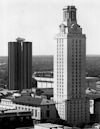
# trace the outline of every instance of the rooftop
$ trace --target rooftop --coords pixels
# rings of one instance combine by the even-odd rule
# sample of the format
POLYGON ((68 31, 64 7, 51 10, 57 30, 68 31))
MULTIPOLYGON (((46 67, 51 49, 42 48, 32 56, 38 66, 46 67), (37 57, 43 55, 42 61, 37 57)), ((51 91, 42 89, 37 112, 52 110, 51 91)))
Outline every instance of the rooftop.
POLYGON ((33 77, 35 76, 36 77, 44 77, 47 78, 45 77, 49 78, 53 78, 53 72, 51 71, 44 71, 40 72, 34 72, 33 77))
POLYGON ((72 129, 72 127, 61 125, 49 123, 44 123, 35 125, 36 126, 40 127, 38 126, 42 127, 50 129, 48 128, 50 128, 54 129, 52 128, 57 129, 72 129))
POLYGON ((99 80, 99 78, 97 77, 86 77, 86 80, 99 80))
POLYGON ((52 77, 46 77, 38 76, 40 77, 37 76, 35 77, 36 81, 41 82, 49 82, 53 83, 54 82, 54 78, 52 77))
POLYGON ((25 105, 36 106, 49 105, 53 104, 55 103, 51 101, 43 98, 37 98, 30 96, 21 96, 12 100, 14 101, 12 102, 25 105))
POLYGON ((3 117, 7 117, 20 116, 31 116, 31 112, 30 111, 20 110, 15 109, 11 110, 7 109, 0 109, 0 118, 3 117))
POLYGON ((59 127, 60 128, 64 126, 62 125, 60 125, 48 123, 42 123, 44 124, 39 124, 35 125, 38 126, 50 128, 55 128, 59 127))

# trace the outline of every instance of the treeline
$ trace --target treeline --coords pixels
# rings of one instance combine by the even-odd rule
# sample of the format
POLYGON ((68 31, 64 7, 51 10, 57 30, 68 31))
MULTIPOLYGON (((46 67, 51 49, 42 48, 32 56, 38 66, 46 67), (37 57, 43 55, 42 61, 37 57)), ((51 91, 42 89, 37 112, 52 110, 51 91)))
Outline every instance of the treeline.
POLYGON ((99 76, 100 78, 100 56, 94 56, 90 55, 92 56, 87 56, 86 61, 86 68, 87 76, 91 76, 98 77, 99 76))
MULTIPOLYGON (((33 56, 32 59, 32 72, 37 71, 53 71, 53 63, 54 57, 52 56, 33 56)), ((100 76, 100 56, 96 56, 92 55, 93 56, 87 56, 86 61, 86 68, 87 76, 100 76)), ((2 80, 2 82, 5 82, 9 79, 7 79, 8 73, 8 57, 0 57, 0 80, 2 80), (1 65, 2 64, 4 65, 1 65), (3 80, 4 78, 4 81, 3 80)))

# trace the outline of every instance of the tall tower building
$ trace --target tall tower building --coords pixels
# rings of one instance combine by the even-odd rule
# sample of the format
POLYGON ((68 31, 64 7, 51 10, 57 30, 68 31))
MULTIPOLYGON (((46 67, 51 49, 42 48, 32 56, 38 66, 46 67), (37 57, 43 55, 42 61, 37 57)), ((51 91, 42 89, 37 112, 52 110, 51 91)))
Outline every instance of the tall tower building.
POLYGON ((23 59, 23 63, 22 65, 23 71, 23 89, 32 88, 32 43, 30 42, 24 42, 23 45, 23 52, 22 50, 23 56, 22 54, 23 58, 22 56, 23 59))
POLYGON ((8 45, 8 76, 9 80, 8 78, 9 82, 9 89, 14 90, 15 89, 19 89, 20 84, 21 80, 21 44, 16 42, 9 42, 8 45))
POLYGON ((60 118, 66 120, 67 118, 66 113, 67 115, 67 109, 66 105, 67 97, 67 80, 68 82, 67 75, 67 57, 68 59, 67 54, 67 40, 66 25, 62 23, 59 27, 60 28, 60 32, 55 36, 57 37, 55 37, 57 42, 56 47, 56 49, 54 57, 54 100, 56 101, 56 105, 60 118))
POLYGON ((64 21, 60 26, 60 30, 59 34, 56 35, 56 41, 57 41, 55 57, 54 68, 54 76, 55 80, 54 93, 54 99, 56 102, 56 106, 58 110, 59 115, 62 119, 67 120, 69 124, 76 125, 89 122, 89 102, 85 97, 85 69, 86 63, 85 65, 86 59, 86 38, 85 34, 82 34, 82 29, 77 23, 76 13, 76 9, 75 6, 67 6, 69 7, 63 9, 63 21, 64 21))
POLYGON ((9 42, 8 45, 8 62, 9 84, 9 89, 14 89, 18 90, 27 89, 32 87, 32 43, 30 42, 25 42, 24 39, 20 38, 16 38, 17 42, 9 42))

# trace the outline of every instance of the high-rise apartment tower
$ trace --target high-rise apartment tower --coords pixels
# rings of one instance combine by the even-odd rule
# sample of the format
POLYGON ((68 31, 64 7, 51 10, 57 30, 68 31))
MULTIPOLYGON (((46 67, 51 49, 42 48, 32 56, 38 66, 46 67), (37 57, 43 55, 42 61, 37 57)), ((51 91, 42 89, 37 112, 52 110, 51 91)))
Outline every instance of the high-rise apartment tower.
POLYGON ((9 42, 8 45, 8 68, 9 84, 9 89, 14 89, 18 90, 27 89, 32 87, 32 44, 31 42, 27 42, 23 40, 25 39, 19 38, 18 37, 16 42, 9 42))
POLYGON ((60 27, 60 31, 56 36, 56 40, 57 42, 56 47, 56 51, 54 61, 54 76, 55 80, 54 91, 54 98, 59 115, 62 119, 67 120, 69 124, 76 125, 89 122, 89 102, 85 97, 85 84, 86 86, 85 80, 86 52, 86 38, 85 34, 82 34, 82 29, 77 23, 76 13, 76 9, 75 6, 69 6, 63 9, 63 23, 58 27, 60 27))

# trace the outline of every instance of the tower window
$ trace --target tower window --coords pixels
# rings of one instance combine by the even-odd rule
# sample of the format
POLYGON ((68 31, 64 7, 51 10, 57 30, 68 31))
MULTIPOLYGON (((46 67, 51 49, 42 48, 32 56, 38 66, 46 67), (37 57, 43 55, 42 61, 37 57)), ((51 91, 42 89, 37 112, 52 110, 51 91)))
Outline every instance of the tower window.
POLYGON ((46 111, 47 117, 50 117, 50 111, 48 110, 46 111))
POLYGON ((79 40, 79 43, 81 43, 81 40, 79 40))

